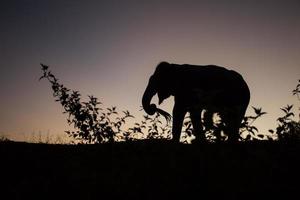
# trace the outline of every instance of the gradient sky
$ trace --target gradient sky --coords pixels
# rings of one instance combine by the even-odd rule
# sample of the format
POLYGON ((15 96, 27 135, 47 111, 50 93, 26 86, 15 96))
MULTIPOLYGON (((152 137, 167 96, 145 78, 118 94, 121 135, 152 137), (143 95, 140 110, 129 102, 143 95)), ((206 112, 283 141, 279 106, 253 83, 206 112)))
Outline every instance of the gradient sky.
MULTIPOLYGON (((140 109, 142 95, 149 77, 159 62, 164 61, 181 64, 185 63, 201 65, 212 64, 223 66, 240 72, 249 85, 251 92, 250 106, 262 107, 268 114, 255 123, 262 133, 276 126, 276 119, 281 113, 279 108, 287 104, 300 104, 291 92, 295 87, 300 76, 300 1, 274 1, 251 0, 247 1, 187 0, 112 1, 90 1, 18 0, 2 0, 0 4, 0 85, 1 97, 0 134, 14 139, 23 140, 30 138, 33 132, 38 132, 65 135, 64 131, 69 129, 60 104, 54 101, 49 84, 45 81, 37 81, 41 74, 39 62, 50 65, 52 71, 68 88, 79 90, 83 96, 92 94, 100 99, 106 107, 115 105, 121 110, 128 109, 138 118, 145 114, 140 109)), ((161 107, 171 111, 173 100, 171 99, 161 107)), ((248 114, 252 114, 252 109, 248 108, 248 114)))

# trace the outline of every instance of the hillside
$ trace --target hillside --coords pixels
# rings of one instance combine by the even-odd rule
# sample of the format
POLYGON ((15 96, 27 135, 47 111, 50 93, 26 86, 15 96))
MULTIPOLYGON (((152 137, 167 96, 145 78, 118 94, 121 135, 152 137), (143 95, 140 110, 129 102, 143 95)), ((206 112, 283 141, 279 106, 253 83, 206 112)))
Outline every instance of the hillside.
POLYGON ((100 145, 63 145, 35 144, 11 142, 0 142, 1 168, 1 196, 7 196, 11 199, 29 199, 36 197, 43 199, 51 199, 61 197, 88 199, 100 199, 105 195, 125 199, 155 199, 159 197, 167 199, 171 197, 187 196, 203 197, 208 195, 212 197, 227 197, 227 199, 261 197, 283 197, 288 200, 299 191, 300 165, 300 145, 296 143, 256 142, 251 142, 232 145, 226 144, 204 144, 194 145, 174 144, 165 141, 121 143, 100 145))

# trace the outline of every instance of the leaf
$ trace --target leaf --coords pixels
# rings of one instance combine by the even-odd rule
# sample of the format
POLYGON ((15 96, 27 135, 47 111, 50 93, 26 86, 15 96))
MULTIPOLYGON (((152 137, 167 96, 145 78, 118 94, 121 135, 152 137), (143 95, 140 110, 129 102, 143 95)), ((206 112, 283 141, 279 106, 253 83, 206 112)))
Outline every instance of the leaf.
POLYGON ((258 129, 256 127, 252 126, 251 128, 257 132, 258 132, 258 129))
POLYGON ((264 135, 262 134, 258 134, 257 136, 262 139, 263 137, 264 139, 264 135))
POLYGON ((285 113, 289 112, 285 109, 287 108, 279 108, 285 113))
POLYGON ((41 63, 40 64, 41 66, 43 71, 45 71, 50 67, 41 63))
POLYGON ((288 110, 286 111, 290 111, 292 109, 293 105, 287 105, 286 109, 288 110))
POLYGON ((249 141, 251 139, 251 135, 247 135, 245 139, 247 141, 249 141))
POLYGON ((262 108, 257 108, 253 106, 251 107, 253 108, 256 115, 260 115, 261 113, 262 108))
POLYGON ((291 116, 295 116, 294 113, 289 113, 286 115, 286 119, 287 118, 291 116))
POLYGON ((44 75, 40 77, 39 80, 39 81, 44 78, 45 78, 45 75, 44 75))
POLYGON ((259 116, 261 116, 265 114, 267 114, 267 112, 261 112, 259 116))
POLYGON ((48 75, 50 77, 54 79, 56 77, 54 75, 49 72, 48 75))

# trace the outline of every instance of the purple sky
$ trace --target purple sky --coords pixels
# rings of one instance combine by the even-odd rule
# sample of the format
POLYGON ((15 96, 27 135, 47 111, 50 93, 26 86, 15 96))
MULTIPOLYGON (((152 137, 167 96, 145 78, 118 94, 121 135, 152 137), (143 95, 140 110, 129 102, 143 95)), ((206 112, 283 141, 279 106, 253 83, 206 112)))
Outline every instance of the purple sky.
MULTIPOLYGON (((57 1, 9 0, 0 2, 0 85, 1 97, 0 134, 14 139, 23 140, 30 138, 33 132, 38 132, 65 135, 64 131, 69 129, 60 104, 54 101, 49 84, 45 81, 37 82, 41 74, 39 62, 50 65, 52 71, 68 88, 79 90, 84 96, 92 94, 100 99, 106 107, 115 105, 121 110, 129 109, 139 119, 144 113, 140 111, 141 98, 149 77, 161 60, 173 63, 185 63, 201 65, 214 64, 238 71, 243 75, 251 90, 251 106, 262 107, 268 114, 255 124, 263 132, 276 126, 276 119, 281 113, 279 108, 287 104, 300 104, 291 93, 300 77, 300 0, 266 1, 238 1, 190 0, 172 1, 157 0, 149 1, 57 1)), ((161 107, 171 111, 173 100, 171 99, 161 107)), ((252 114, 252 109, 248 108, 248 114, 252 114)))

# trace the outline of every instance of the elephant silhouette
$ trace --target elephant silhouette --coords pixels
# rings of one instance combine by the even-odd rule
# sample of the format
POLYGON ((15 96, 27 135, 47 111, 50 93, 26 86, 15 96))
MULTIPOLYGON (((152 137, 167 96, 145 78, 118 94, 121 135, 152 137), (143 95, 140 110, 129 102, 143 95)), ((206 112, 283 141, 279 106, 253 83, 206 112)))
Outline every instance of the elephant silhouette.
POLYGON ((212 127, 213 123, 213 113, 218 113, 224 126, 222 128, 223 132, 228 136, 228 141, 236 142, 239 138, 239 129, 250 100, 250 91, 248 85, 240 74, 235 71, 226 69, 226 68, 214 65, 207 65, 203 66, 199 65, 181 64, 171 64, 167 62, 162 62, 158 64, 154 73, 150 78, 142 98, 142 104, 143 108, 147 114, 152 115, 157 112, 164 116, 169 122, 171 115, 165 111, 160 109, 154 104, 151 103, 152 97, 157 94, 159 106, 167 97, 174 96, 173 119, 172 129, 173 141, 179 142, 184 118, 189 111, 194 131, 197 141, 205 141, 204 129, 212 127))

